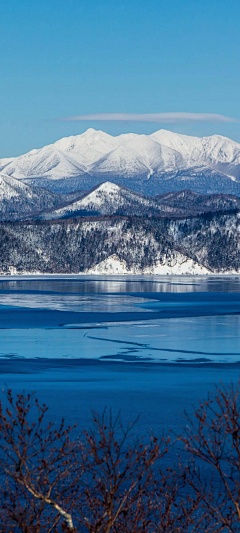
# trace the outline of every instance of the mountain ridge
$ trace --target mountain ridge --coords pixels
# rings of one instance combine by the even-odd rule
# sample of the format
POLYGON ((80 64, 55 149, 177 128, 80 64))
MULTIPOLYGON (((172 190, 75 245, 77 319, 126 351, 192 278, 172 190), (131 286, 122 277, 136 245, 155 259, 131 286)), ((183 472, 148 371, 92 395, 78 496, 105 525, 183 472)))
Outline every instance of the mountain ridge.
POLYGON ((40 220, 50 220, 68 218, 117 215, 121 216, 156 217, 178 217, 218 211, 224 212, 240 208, 240 200, 239 196, 217 194, 211 195, 204 195, 188 190, 170 192, 153 197, 144 195, 119 184, 108 182, 104 182, 87 191, 79 191, 65 195, 52 192, 43 188, 30 186, 10 176, 0 174, 0 220, 4 221, 33 219, 40 220))
POLYGON ((240 209, 240 198, 228 195, 203 195, 187 190, 171 193, 159 195, 155 197, 145 196, 124 186, 108 182, 104 182, 88 191, 78 198, 61 207, 46 211, 39 215, 37 219, 49 220, 99 215, 145 216, 150 217, 156 216, 169 217, 174 217, 199 214, 209 212, 214 212, 218 211, 225 212, 231 210, 240 209))
POLYGON ((32 218, 41 212, 50 209, 55 209, 60 206, 64 205, 73 201, 81 195, 80 193, 72 195, 62 195, 40 187, 32 187, 17 179, 0 172, 0 221, 15 220, 30 218, 32 218))
POLYGON ((82 134, 63 138, 42 148, 32 150, 26 154, 14 158, 0 159, 0 171, 35 186, 44 186, 58 192, 72 192, 77 189, 89 189, 103 181, 112 181, 121 185, 125 185, 144 194, 154 195, 171 190, 178 190, 183 188, 183 181, 187 187, 200 193, 208 193, 221 192, 227 194, 240 194, 240 144, 226 137, 215 135, 207 137, 194 137, 175 133, 165 130, 160 130, 150 135, 124 134, 115 137, 101 131, 90 128, 82 134))

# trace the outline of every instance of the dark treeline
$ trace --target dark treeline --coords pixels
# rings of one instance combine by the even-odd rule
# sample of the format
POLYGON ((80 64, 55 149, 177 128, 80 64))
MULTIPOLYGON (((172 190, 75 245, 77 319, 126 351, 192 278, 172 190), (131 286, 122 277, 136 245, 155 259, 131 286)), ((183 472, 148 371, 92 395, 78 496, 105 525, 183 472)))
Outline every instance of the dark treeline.
POLYGON ((6 393, 5 401, 0 403, 0 514, 1 518, 0 529, 1 533, 58 533, 62 531, 76 533, 194 533, 240 532, 240 388, 232 386, 216 388, 214 395, 201 402, 190 417, 186 414, 182 434, 157 437, 150 432, 142 438, 138 436, 137 422, 124 425, 119 415, 115 417, 108 410, 101 415, 93 414, 91 427, 78 435, 76 427, 70 428, 62 421, 57 425, 46 421, 47 406, 39 404, 34 394, 13 396, 9 389, 6 393))

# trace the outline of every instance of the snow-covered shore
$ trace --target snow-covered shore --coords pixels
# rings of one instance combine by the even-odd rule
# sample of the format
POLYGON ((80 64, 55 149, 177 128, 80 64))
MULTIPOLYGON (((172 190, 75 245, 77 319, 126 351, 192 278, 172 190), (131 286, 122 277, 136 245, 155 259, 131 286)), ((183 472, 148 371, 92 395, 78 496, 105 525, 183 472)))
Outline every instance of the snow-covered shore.
POLYGON ((112 276, 119 275, 125 276, 129 275, 134 276, 212 276, 240 276, 240 271, 228 270, 230 271, 211 271, 193 260, 180 255, 177 262, 168 263, 163 264, 159 261, 151 267, 141 269, 137 267, 133 269, 128 269, 125 260, 122 261, 114 254, 96 265, 93 268, 87 269, 83 272, 61 273, 52 273, 37 271, 23 271, 19 272, 15 267, 9 267, 9 272, 0 272, 0 277, 14 278, 25 277, 44 277, 69 278, 77 276, 86 276, 90 275, 95 276, 108 275, 112 276))
POLYGON ((212 272, 191 259, 187 258, 181 254, 179 254, 178 260, 172 261, 168 261, 164 264, 158 261, 152 266, 141 269, 142 268, 137 267, 133 269, 128 269, 125 261, 120 261, 117 255, 114 254, 98 264, 94 267, 84 272, 90 274, 124 274, 163 275, 207 275, 212 274, 212 272))

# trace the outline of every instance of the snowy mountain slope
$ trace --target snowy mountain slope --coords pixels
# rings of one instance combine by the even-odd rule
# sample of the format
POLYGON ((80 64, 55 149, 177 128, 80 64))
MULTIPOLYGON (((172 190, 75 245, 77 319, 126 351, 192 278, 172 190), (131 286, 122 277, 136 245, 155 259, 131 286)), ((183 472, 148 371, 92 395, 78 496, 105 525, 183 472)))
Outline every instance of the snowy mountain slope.
POLYGON ((33 188, 18 180, 10 176, 0 173, 0 220, 13 220, 25 218, 29 216, 34 215, 38 212, 47 209, 56 207, 66 202, 69 199, 50 191, 39 188, 33 188))
POLYGON ((115 214, 126 215, 157 215, 174 211, 174 209, 169 209, 166 205, 161 206, 154 198, 146 197, 127 188, 110 182, 105 182, 91 190, 75 201, 57 209, 42 213, 39 218, 45 220, 91 215, 111 215, 115 214))
POLYGON ((240 179, 240 144, 225 137, 224 136, 216 135, 201 138, 178 134, 164 130, 160 130, 151 135, 154 140, 169 147, 181 153, 187 165, 185 168, 198 165, 199 166, 206 166, 224 173, 230 177, 235 181, 235 178, 240 179))
POLYGON ((12 162, 12 158, 4 158, 0 159, 0 172, 3 172, 5 167, 11 163, 12 162))
POLYGON ((80 135, 72 136, 61 139, 55 142, 53 146, 60 151, 69 154, 77 161, 80 166, 84 166, 86 171, 95 161, 101 159, 105 155, 116 148, 118 145, 116 138, 101 131, 97 131, 91 128, 90 127, 87 131, 80 135))
POLYGON ((34 150, 24 155, 14 159, 3 169, 5 173, 19 179, 45 177, 53 179, 57 176, 58 179, 68 176, 78 176, 86 172, 86 168, 82 166, 69 154, 56 149, 54 146, 48 146, 38 150, 34 150))
POLYGON ((58 208, 49 210, 41 213, 37 218, 43 220, 50 220, 83 216, 97 215, 148 216, 160 217, 158 216, 177 217, 207 212, 226 211, 240 209, 240 198, 235 196, 225 195, 203 195, 187 190, 159 195, 154 198, 145 196, 120 185, 109 182, 104 182, 76 199, 74 194, 72 201, 69 194, 65 205, 58 208))
POLYGON ((61 139, 52 144, 12 159, 0 159, 0 170, 4 169, 4 173, 38 186, 44 185, 52 189, 68 192, 78 189, 88 189, 98 184, 102 181, 110 180, 120 184, 126 184, 139 192, 154 194, 171 190, 183 189, 182 181, 186 181, 186 186, 198 192, 207 193, 219 192, 240 194, 240 144, 225 137, 218 135, 200 138, 177 134, 164 130, 160 130, 151 135, 124 134, 114 137, 103 132, 90 129, 83 134, 61 139))
POLYGON ((225 195, 200 195, 189 190, 159 195, 154 198, 145 196, 115 183, 105 182, 86 192, 80 191, 66 195, 61 195, 38 187, 32 187, 10 176, 0 174, 0 220, 22 220, 31 218, 43 220, 51 220, 63 218, 81 217, 93 215, 103 216, 108 215, 162 217, 177 217, 206 212, 227 211, 240 208, 240 197, 225 195))
POLYGON ((128 148, 128 145, 121 145, 103 157, 93 165, 90 168, 90 173, 94 176, 108 176, 120 174, 124 178, 135 176, 140 176, 146 177, 150 171, 143 158, 139 157, 137 153, 132 150, 128 148))
POLYGON ((184 168, 184 163, 181 154, 175 150, 160 144, 145 135, 140 135, 127 140, 89 168, 89 172, 94 175, 100 174, 107 175, 119 173, 125 177, 144 176, 147 178, 164 170, 168 171, 174 168, 184 168))

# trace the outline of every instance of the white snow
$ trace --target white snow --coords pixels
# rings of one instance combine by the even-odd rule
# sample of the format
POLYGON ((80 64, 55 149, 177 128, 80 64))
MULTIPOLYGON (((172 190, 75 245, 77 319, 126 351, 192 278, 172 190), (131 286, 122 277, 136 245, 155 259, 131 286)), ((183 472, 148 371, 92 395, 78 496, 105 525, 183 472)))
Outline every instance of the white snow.
POLYGON ((84 175, 118 174, 124 177, 150 176, 154 173, 160 173, 166 171, 175 171, 181 169, 207 168, 220 172, 224 175, 238 181, 240 173, 240 144, 220 135, 216 135, 201 138, 183 135, 164 130, 160 130, 151 135, 124 134, 114 137, 102 131, 97 131, 89 128, 85 133, 61 139, 52 144, 39 149, 35 149, 19 157, 0 159, 0 170, 4 168, 4 173, 19 179, 34 178, 42 178, 59 179, 84 175))
POLYGON ((0 173, 0 201, 3 200, 8 200, 19 197, 20 195, 24 194, 24 196, 31 198, 33 195, 32 190, 30 187, 16 179, 3 173, 0 173))
POLYGON ((91 275, 98 274, 137 274, 152 275, 150 274, 159 275, 202 275, 213 274, 209 270, 192 260, 180 254, 174 262, 163 264, 159 261, 152 267, 145 268, 141 270, 138 268, 128 269, 125 261, 120 261, 117 255, 114 254, 98 264, 94 267, 83 272, 91 275))
POLYGON ((44 208, 46 209, 53 208, 57 201, 62 201, 61 197, 44 189, 32 187, 17 179, 0 172, 0 217, 1 221, 6 220, 11 220, 20 219, 25 216, 29 216, 31 212, 35 214, 44 208))
POLYGON ((61 218, 72 213, 84 210, 85 211, 89 211, 98 212, 102 214, 110 214, 112 213, 122 206, 126 207, 129 203, 132 205, 139 205, 160 210, 159 211, 168 211, 168 207, 164 208, 164 206, 158 206, 157 202, 151 197, 147 198, 131 190, 111 182, 104 182, 88 193, 79 199, 61 208, 59 208, 49 212, 43 213, 42 218, 47 219, 61 218))

